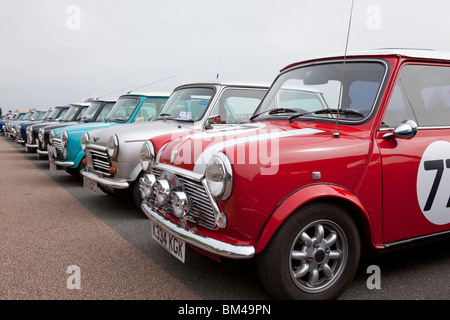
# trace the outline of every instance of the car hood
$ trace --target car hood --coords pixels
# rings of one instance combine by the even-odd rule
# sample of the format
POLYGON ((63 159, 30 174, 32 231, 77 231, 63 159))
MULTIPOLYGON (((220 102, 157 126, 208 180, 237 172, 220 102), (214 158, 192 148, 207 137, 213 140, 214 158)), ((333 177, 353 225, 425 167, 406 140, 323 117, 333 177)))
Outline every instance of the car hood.
POLYGON ((146 141, 155 136, 156 136, 173 132, 175 134, 194 130, 194 123, 168 120, 169 121, 141 122, 121 125, 92 131, 89 133, 91 141, 96 141, 91 143, 102 146, 106 146, 111 135, 116 134, 119 140, 119 143, 142 142, 146 141))
POLYGON ((102 122, 98 123, 86 123, 74 125, 67 127, 63 127, 55 130, 55 137, 59 138, 65 130, 69 135, 72 134, 81 134, 87 131, 93 130, 101 128, 104 128, 117 125, 117 123, 111 122, 102 122))
POLYGON ((357 139, 353 136, 342 134, 340 139, 332 138, 334 129, 332 125, 320 127, 309 127, 298 123, 286 125, 286 122, 272 122, 266 121, 204 131, 173 140, 161 147, 157 155, 156 162, 175 166, 204 175, 207 164, 214 155, 221 152, 227 155, 232 165, 244 165, 240 168, 249 168, 248 164, 261 168, 265 168, 269 171, 271 166, 276 162, 277 166, 294 163, 300 161, 319 161, 321 157, 326 158, 334 152, 343 154, 339 158, 347 152, 351 152, 351 148, 345 148, 351 145, 364 149, 361 154, 367 153, 368 143, 362 139, 357 139))

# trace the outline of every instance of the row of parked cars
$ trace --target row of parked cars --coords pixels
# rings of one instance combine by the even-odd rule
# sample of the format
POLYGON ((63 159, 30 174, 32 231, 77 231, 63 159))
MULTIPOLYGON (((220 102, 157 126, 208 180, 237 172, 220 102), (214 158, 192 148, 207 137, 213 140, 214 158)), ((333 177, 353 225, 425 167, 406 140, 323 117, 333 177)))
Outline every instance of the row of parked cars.
POLYGON ((327 57, 295 63, 284 68, 270 87, 253 85, 232 85, 217 83, 188 84, 175 88, 172 93, 125 94, 116 101, 103 101, 53 108, 43 120, 17 119, 3 127, 5 135, 12 137, 42 158, 47 156, 50 170, 64 169, 70 174, 81 174, 84 187, 96 192, 100 189, 107 194, 122 193, 130 197, 151 221, 152 237, 180 261, 184 263, 187 245, 210 258, 254 259, 263 285, 277 299, 336 299, 352 281, 362 254, 383 251, 433 237, 449 235, 450 228, 450 54, 424 50, 396 50, 327 57))

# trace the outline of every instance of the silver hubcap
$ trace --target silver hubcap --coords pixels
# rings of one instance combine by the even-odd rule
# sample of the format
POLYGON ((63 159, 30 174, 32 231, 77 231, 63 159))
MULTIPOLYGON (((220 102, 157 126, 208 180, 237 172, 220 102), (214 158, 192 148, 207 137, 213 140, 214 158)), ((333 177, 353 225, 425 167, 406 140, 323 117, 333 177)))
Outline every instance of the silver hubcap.
POLYGON ((295 284, 302 290, 311 293, 318 293, 328 289, 335 283, 342 273, 347 260, 348 250, 348 244, 344 233, 340 227, 334 222, 327 220, 319 220, 308 225, 300 231, 291 247, 289 261, 290 270, 291 276, 295 284))

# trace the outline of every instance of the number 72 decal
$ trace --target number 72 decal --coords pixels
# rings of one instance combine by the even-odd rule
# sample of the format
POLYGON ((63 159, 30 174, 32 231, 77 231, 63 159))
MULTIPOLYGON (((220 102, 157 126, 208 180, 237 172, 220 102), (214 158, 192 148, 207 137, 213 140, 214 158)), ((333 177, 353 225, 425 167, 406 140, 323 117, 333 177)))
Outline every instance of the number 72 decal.
POLYGON ((450 142, 438 141, 429 145, 422 156, 417 176, 417 196, 420 207, 425 217, 432 223, 439 225, 450 223, 450 142))

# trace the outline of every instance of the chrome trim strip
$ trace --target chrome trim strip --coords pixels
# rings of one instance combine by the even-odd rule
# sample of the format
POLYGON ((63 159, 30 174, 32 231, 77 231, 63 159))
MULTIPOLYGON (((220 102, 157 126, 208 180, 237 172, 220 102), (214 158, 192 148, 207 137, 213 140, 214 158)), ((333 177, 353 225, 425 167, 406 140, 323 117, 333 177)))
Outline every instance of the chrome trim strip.
POLYGON ((24 145, 28 148, 37 148, 38 146, 39 145, 33 144, 29 144, 27 143, 24 145))
POLYGON ((191 230, 188 230, 172 222, 153 211, 150 208, 146 203, 146 201, 143 201, 141 207, 142 210, 151 221, 156 223, 163 227, 169 233, 191 245, 211 253, 228 258, 239 259, 247 259, 252 258, 255 254, 255 248, 252 246, 244 246, 234 245, 206 237, 191 230))
POLYGON ((195 173, 189 170, 165 164, 158 163, 154 163, 152 167, 158 169, 162 171, 170 171, 175 174, 177 174, 188 177, 195 180, 199 182, 203 179, 203 175, 195 173))
POLYGON ((98 151, 107 152, 107 148, 106 147, 94 144, 87 144, 86 149, 87 152, 90 149, 96 150, 98 151))
POLYGON ((81 174, 88 179, 105 186, 116 189, 125 189, 129 188, 130 184, 128 181, 124 180, 114 180, 110 179, 102 178, 95 174, 90 172, 86 172, 85 170, 81 170, 81 174))
POLYGON ((425 235, 398 241, 386 243, 385 242, 384 247, 388 248, 394 246, 406 244, 421 240, 442 236, 450 235, 450 231, 443 231, 437 233, 425 235))
MULTIPOLYGON (((418 126, 418 130, 424 130, 441 129, 450 129, 450 126, 438 126, 432 127, 434 126, 428 126, 422 127, 418 126)), ((380 132, 391 131, 395 129, 394 127, 389 127, 391 128, 379 128, 378 131, 380 132)))

